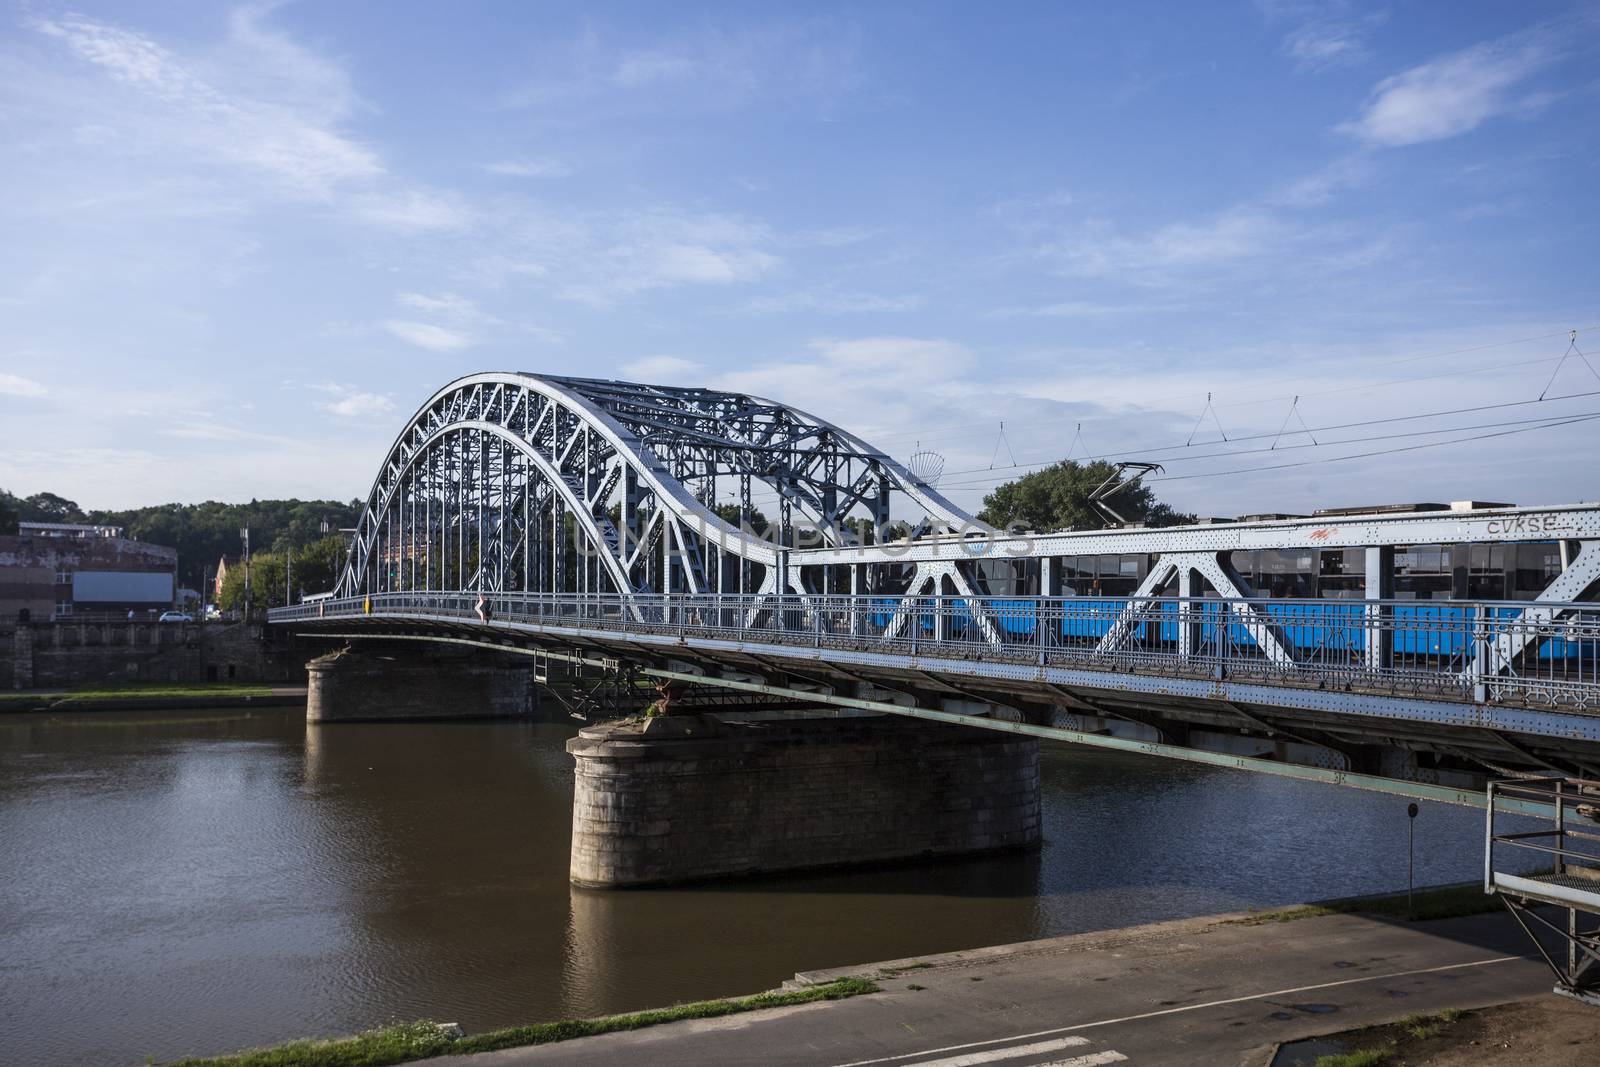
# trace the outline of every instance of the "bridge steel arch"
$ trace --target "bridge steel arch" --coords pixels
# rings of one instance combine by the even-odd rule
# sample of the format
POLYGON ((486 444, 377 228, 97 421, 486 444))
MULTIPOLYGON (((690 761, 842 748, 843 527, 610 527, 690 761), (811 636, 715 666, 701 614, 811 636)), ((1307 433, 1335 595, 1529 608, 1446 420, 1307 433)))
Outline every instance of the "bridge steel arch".
POLYGON ((925 590, 972 594, 978 581, 968 569, 945 561, 878 567, 863 583, 862 568, 805 568, 789 559, 792 550, 856 547, 880 540, 896 498, 926 514, 925 526, 943 533, 992 532, 890 457, 841 428, 787 405, 739 393, 511 372, 466 375, 440 389, 413 415, 391 445, 366 500, 336 592, 340 596, 412 591, 455 591, 622 594, 867 592, 864 584, 905 595, 925 590), (770 492, 777 513, 759 524, 757 487, 770 492))

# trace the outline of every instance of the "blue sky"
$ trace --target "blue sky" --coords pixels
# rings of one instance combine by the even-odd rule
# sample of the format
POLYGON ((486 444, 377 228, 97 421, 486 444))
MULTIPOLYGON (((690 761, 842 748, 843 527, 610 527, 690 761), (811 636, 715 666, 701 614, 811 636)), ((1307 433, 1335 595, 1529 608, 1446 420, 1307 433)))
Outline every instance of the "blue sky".
POLYGON ((1600 410, 1600 381, 1568 348, 1567 329, 1600 369, 1600 308, 1595 284, 1600 5, 1419 3, 648 5, 306 3, 234 8, 208 3, 58 5, 34 1, 5 8, 0 24, 0 488, 59 491, 89 506, 276 496, 360 496, 403 418, 443 382, 474 369, 518 369, 736 387, 801 405, 904 456, 921 444, 947 456, 945 487, 966 507, 1026 464, 1119 451, 1167 463, 1161 497, 1206 515, 1466 496, 1542 504, 1600 497, 1593 462, 1600 422, 1553 423, 1600 410), (1515 434, 1386 456, 1284 465, 1509 430, 1515 434), (1291 433, 1265 452, 1294 398, 1318 441, 1291 433), (1348 423, 1507 403, 1481 412, 1336 429, 1348 423))

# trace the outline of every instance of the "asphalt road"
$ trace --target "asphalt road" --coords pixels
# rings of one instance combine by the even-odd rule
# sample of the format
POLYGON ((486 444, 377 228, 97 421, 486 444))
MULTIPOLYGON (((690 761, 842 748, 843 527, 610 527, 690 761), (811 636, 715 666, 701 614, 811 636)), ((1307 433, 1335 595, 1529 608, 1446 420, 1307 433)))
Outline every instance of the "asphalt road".
POLYGON ((1265 1065, 1277 1043, 1449 1007, 1477 1007, 1549 993, 1553 981, 1509 916, 1496 914, 1407 925, 1347 915, 1250 925, 1205 918, 802 975, 797 980, 819 982, 847 974, 874 977, 884 991, 872 995, 439 1061, 463 1067, 625 1063, 662 1067, 769 1064, 831 1067, 1094 1067, 1104 1064, 1265 1065))

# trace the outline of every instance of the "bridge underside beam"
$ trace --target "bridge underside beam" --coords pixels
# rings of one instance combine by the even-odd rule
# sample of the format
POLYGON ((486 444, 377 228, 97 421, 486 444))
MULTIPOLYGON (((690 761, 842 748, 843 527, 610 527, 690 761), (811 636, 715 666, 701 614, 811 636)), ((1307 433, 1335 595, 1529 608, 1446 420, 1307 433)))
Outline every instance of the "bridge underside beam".
POLYGON ((1511 766, 1530 770, 1600 766, 1600 741, 1543 738, 1508 730, 1515 747, 1504 744, 1504 734, 1470 722, 1465 716, 1482 710, 1438 704, 1442 721, 1432 722, 1281 706, 1219 691, 1209 694, 1118 689, 1120 677, 1108 676, 1097 686, 1077 683, 1044 685, 1022 680, 959 678, 965 700, 953 710, 948 689, 931 683, 926 675, 856 663, 836 664, 818 659, 793 664, 793 673, 779 659, 731 650, 706 651, 674 644, 669 655, 644 656, 637 645, 604 636, 499 634, 442 620, 438 627, 374 626, 335 635, 308 631, 305 636, 378 637, 484 645, 531 655, 546 655, 605 669, 628 667, 641 675, 689 685, 1028 734, 1032 736, 1479 807, 1483 777, 1511 766), (984 713, 977 700, 987 697, 998 712, 984 713))

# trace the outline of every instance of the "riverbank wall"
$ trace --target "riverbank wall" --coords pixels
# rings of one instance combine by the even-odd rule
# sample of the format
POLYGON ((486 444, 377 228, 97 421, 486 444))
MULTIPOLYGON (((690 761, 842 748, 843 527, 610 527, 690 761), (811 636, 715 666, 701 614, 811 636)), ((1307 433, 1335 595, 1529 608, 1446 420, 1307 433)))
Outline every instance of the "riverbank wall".
POLYGON ((103 683, 151 682, 174 683, 243 682, 302 684, 306 661, 317 652, 278 629, 255 623, 163 623, 145 620, 77 621, 65 619, 0 622, 0 689, 60 688, 103 683))
POLYGON ((581 887, 625 887, 1032 847, 1041 841, 1038 742, 990 731, 874 717, 741 722, 706 716, 658 718, 586 728, 567 745, 576 762, 570 876, 581 887))

